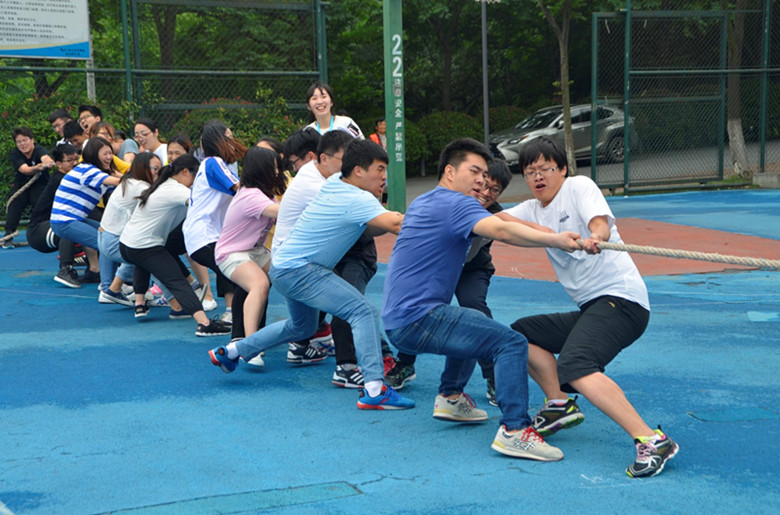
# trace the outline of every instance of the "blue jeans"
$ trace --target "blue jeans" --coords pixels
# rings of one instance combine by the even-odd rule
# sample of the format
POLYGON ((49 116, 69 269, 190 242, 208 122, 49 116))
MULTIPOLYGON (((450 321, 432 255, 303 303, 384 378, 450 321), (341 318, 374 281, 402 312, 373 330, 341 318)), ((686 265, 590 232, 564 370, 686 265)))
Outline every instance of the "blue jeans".
MULTIPOLYGON (((121 256, 119 249, 119 235, 103 231, 98 231, 98 240, 99 252, 107 257, 115 263, 121 263, 114 274, 126 283, 131 283, 133 278, 133 265, 125 263, 121 256)), ((113 278, 109 271, 104 272, 101 266, 101 284, 106 283, 110 285, 113 278)))
POLYGON ((528 412, 528 376, 527 372, 528 342, 523 335, 475 310, 449 305, 442 305, 433 309, 420 319, 406 326, 387 331, 390 342, 400 350, 409 354, 433 353, 447 357, 439 391, 444 395, 461 392, 473 370, 475 359, 490 361, 494 363, 496 398, 502 413, 501 423, 509 430, 521 429, 532 424, 528 412))
POLYGON ((291 269, 277 269, 272 264, 269 274, 273 286, 286 297, 290 318, 264 327, 236 344, 240 355, 247 357, 281 344, 306 338, 314 334, 318 327, 318 311, 330 313, 345 320, 351 325, 355 343, 357 357, 362 368, 365 381, 383 380, 384 374, 380 341, 381 337, 379 312, 359 291, 325 267, 314 264, 308 264, 302 267, 291 269))
MULTIPOLYGON (((99 250, 98 237, 98 230, 100 223, 96 220, 87 218, 76 222, 76 220, 63 223, 51 223, 52 231, 58 236, 72 241, 97 251, 99 250)), ((110 279, 106 284, 103 278, 103 270, 111 272, 111 280, 116 270, 117 264, 102 253, 99 253, 99 265, 101 273, 101 277, 100 290, 108 289, 111 281, 110 279)))

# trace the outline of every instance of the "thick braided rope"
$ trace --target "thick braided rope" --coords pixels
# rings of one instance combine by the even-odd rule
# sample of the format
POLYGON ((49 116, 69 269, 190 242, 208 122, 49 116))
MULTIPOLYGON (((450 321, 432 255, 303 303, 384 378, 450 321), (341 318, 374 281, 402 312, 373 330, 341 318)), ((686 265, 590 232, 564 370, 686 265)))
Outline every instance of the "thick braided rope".
MULTIPOLYGON (((612 250, 677 258, 723 263, 734 264, 769 269, 780 269, 780 260, 771 260, 767 259, 737 256, 723 255, 715 253, 706 253, 654 247, 606 242, 600 242, 596 245, 602 250, 612 250)), ((582 240, 577 240, 580 245, 584 244, 582 240)))
POLYGON ((7 215, 10 204, 17 198, 25 191, 31 187, 39 178, 43 172, 37 172, 35 176, 28 180, 26 184, 17 191, 8 199, 6 203, 6 207, 5 211, 7 215))

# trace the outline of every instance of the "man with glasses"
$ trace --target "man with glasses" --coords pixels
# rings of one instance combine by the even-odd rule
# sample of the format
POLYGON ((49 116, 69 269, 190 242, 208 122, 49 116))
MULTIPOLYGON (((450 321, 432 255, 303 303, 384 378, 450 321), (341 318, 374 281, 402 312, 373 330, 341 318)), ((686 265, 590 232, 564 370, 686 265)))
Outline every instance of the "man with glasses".
POLYGON ((86 134, 89 134, 92 126, 96 123, 102 121, 102 111, 97 106, 91 105, 82 105, 78 107, 79 116, 78 121, 84 130, 86 134))
MULTIPOLYGON (((518 246, 550 246, 569 252, 579 249, 578 234, 570 232, 555 234, 542 232, 518 223, 507 222, 490 213, 474 198, 483 192, 485 174, 492 159, 485 145, 471 139, 458 139, 446 146, 439 159, 439 182, 437 187, 414 200, 408 208, 388 265, 383 293, 382 318, 390 342, 401 351, 410 354, 432 353, 447 356, 438 394, 443 397, 458 395, 450 410, 457 413, 472 413, 474 401, 461 393, 469 375, 464 373, 475 359, 492 360, 494 364, 496 399, 502 414, 499 428, 491 446, 494 450, 512 457, 553 462, 564 457, 560 450, 545 443, 543 438, 532 428, 528 414, 527 341, 522 335, 474 310, 450 305, 466 256, 475 236, 480 236, 518 246)), ((470 417, 472 422, 481 417, 470 417)))
POLYGON ((17 227, 24 211, 29 206, 34 206, 46 186, 50 168, 54 167, 54 162, 44 147, 36 143, 31 129, 27 127, 18 127, 13 129, 12 136, 16 147, 8 154, 15 173, 13 182, 10 189, 6 215, 5 233, 1 240, 3 248, 14 248, 13 238, 17 233, 17 227))
POLYGON ((622 243, 612 212, 597 185, 585 176, 568 177, 566 153, 549 138, 539 137, 526 144, 520 154, 519 163, 534 198, 507 210, 507 214, 548 227, 554 231, 570 230, 588 236, 582 247, 591 256, 548 249, 547 253, 559 281, 578 307, 578 311, 524 317, 513 323, 512 328, 526 336, 529 342, 528 370, 545 393, 546 403, 533 419, 534 428, 542 435, 549 436, 560 430, 578 425, 585 419, 575 401, 567 394, 578 392, 618 424, 634 439, 637 454, 635 462, 625 470, 630 477, 649 477, 661 472, 666 462, 678 453, 678 445, 659 429, 653 431, 641 418, 618 385, 604 373, 605 366, 643 334, 649 320, 650 308, 646 287, 631 257, 625 252, 600 252, 597 243, 604 241, 622 243))

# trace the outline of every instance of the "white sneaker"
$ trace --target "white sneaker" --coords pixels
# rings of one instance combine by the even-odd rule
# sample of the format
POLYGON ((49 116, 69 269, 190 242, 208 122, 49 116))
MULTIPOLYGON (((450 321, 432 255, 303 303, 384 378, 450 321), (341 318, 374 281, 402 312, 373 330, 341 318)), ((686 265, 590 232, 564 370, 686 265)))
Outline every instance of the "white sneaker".
POLYGON ((225 311, 219 318, 218 320, 224 324, 229 325, 227 326, 232 326, 233 317, 232 316, 232 311, 225 311))
POLYGON ((266 352, 262 352, 257 355, 246 362, 247 366, 255 368, 263 368, 265 364, 263 358, 266 352))
POLYGON ((540 435, 531 427, 527 427, 522 430, 512 434, 506 433, 506 427, 502 425, 499 429, 491 446, 495 450, 501 453, 512 457, 536 460, 541 461, 560 461, 564 456, 561 450, 546 443, 541 435, 540 435))
POLYGON ((434 408, 433 417, 440 420, 469 423, 484 421, 488 419, 488 415, 486 411, 476 408, 476 402, 468 395, 462 392, 456 400, 450 400, 442 395, 437 395, 434 408))
MULTIPOLYGON (((215 310, 218 306, 218 302, 214 299, 210 299, 212 300, 202 300, 202 304, 204 311, 211 311, 215 310)), ((232 313, 231 315, 231 322, 232 320, 232 313)))
POLYGON ((151 307, 170 307, 168 301, 166 301, 164 297, 160 296, 161 297, 153 298, 153 300, 147 302, 147 304, 151 307))

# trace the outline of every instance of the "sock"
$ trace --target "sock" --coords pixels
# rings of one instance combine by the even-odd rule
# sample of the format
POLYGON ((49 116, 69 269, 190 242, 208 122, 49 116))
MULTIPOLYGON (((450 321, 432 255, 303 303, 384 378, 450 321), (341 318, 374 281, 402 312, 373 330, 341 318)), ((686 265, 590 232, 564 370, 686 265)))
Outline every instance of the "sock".
POLYGON ((566 399, 555 399, 547 400, 546 403, 546 407, 558 407, 563 406, 567 403, 569 399, 568 398, 566 399))
POLYGON ((237 359, 239 355, 235 342, 230 342, 226 347, 227 353, 227 357, 230 359, 237 359))
POLYGON ((344 370, 351 371, 356 369, 357 365, 353 363, 344 363, 337 366, 339 366, 344 370))
POLYGON ((231 307, 227 307, 225 310, 226 313, 232 313, 232 309, 231 307))
POLYGON ((382 389, 383 381, 381 380, 373 380, 365 383, 365 387, 367 394, 371 397, 376 397, 381 393, 382 389))

